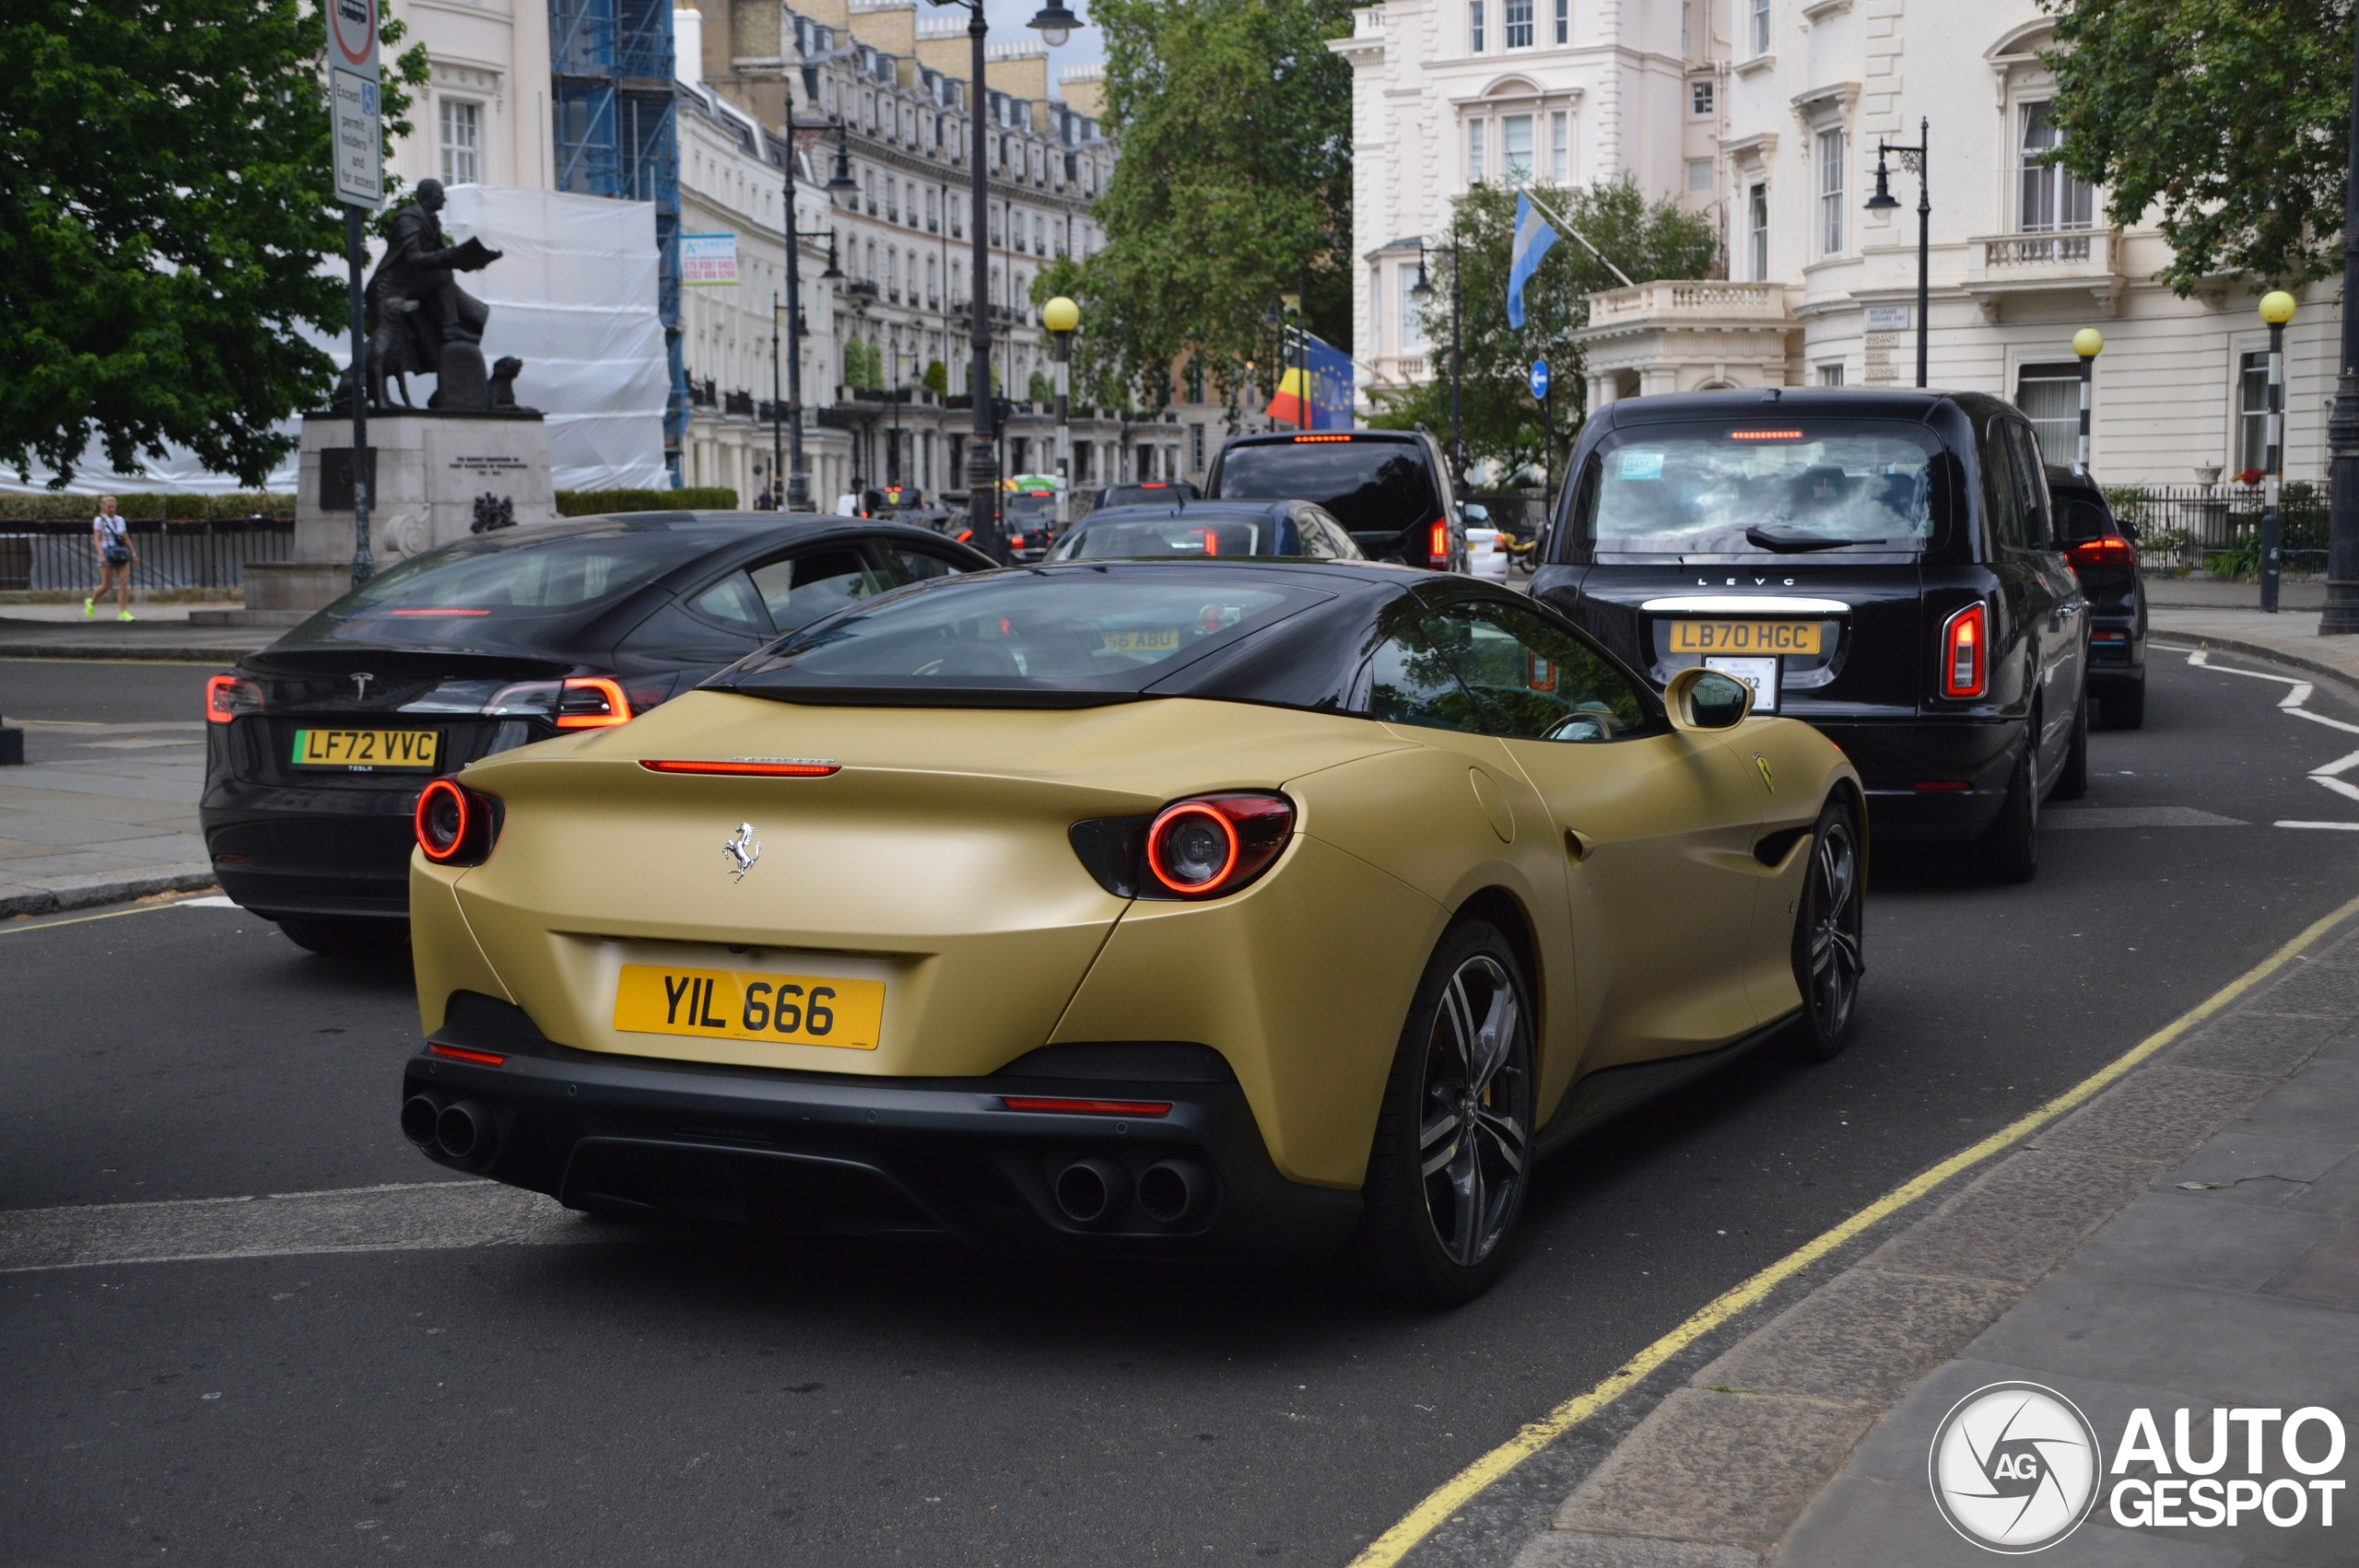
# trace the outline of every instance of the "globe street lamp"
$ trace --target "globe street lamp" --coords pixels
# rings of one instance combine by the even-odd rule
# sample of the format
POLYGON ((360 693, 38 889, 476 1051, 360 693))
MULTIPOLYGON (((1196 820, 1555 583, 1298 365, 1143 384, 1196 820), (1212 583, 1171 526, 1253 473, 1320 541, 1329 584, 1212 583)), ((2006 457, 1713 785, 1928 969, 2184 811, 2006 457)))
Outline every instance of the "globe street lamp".
MULTIPOLYGON (((971 100, 968 106, 970 122, 971 280, 971 362, 969 385, 972 422, 967 461, 969 527, 976 544, 999 562, 1010 559, 998 509, 999 466, 995 446, 994 398, 992 393, 989 269, 990 265, 987 97, 985 88, 988 29, 984 0, 931 0, 933 5, 959 5, 969 10, 971 100)), ((1082 19, 1063 5, 1045 5, 1028 23, 1051 48, 1062 45, 1082 19)))
POLYGON ((2071 344, 2079 360, 2079 405, 2078 438, 2074 472, 2083 477, 2088 474, 2091 453, 2092 379, 2094 361, 2104 346, 2103 335, 2095 328, 2083 328, 2074 334, 2071 344))
POLYGON ((2274 289, 2263 297, 2258 310, 2270 331, 2264 468, 2265 475, 2264 506, 2261 527, 2261 579, 2260 608, 2264 613, 2278 614, 2282 570, 2282 527, 2281 498, 2283 474, 2283 329, 2295 314, 2297 303, 2292 293, 2274 289))
POLYGON ((1076 302, 1061 295, 1049 300, 1042 309, 1041 322, 1050 334, 1055 373, 1057 456, 1054 469, 1062 481, 1056 497, 1056 523, 1060 536, 1070 522, 1070 495, 1073 480, 1069 423, 1069 353, 1071 334, 1079 325, 1080 312, 1076 302))
POLYGON ((1913 146, 1878 143, 1875 192, 1865 205, 1867 210, 1879 212, 1897 209, 1902 204, 1889 193, 1887 154, 1898 154, 1906 170, 1916 172, 1919 180, 1919 200, 1917 206, 1919 224, 1916 310, 1917 345, 1916 387, 1928 387, 1930 209, 1927 171, 1930 138, 1928 119, 1920 117, 1920 141, 1913 146))

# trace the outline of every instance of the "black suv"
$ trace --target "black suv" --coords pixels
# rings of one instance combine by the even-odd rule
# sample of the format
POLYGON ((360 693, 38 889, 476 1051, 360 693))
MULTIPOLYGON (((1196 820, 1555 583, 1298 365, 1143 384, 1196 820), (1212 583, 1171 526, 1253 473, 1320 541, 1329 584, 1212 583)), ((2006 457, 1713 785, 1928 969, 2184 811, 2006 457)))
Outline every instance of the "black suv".
POLYGON ((2026 881, 2036 872, 2036 817, 2042 798, 2075 799, 2086 790, 2088 602, 2067 560, 2035 430, 2012 404, 1975 393, 1778 390, 1640 398, 1609 404, 1586 424, 1532 590, 1661 685, 1680 668, 1709 663, 1755 685, 1760 708, 1810 720, 1845 751, 1864 778, 1873 829, 1885 839, 1975 839, 1983 865, 2001 880, 2026 881))
POLYGON ((2142 726, 2145 711, 2148 614, 2134 529, 2115 517, 2095 478, 2052 464, 2048 472, 2062 544, 2090 603, 2088 689, 2097 702, 2096 721, 2106 729, 2135 730, 2142 726))
POLYGON ((1462 573, 1468 568, 1464 527, 1438 444, 1424 430, 1348 432, 1276 433, 1232 438, 1224 444, 1207 478, 1206 496, 1225 499, 1298 499, 1312 502, 1343 523, 1367 558, 1462 573))

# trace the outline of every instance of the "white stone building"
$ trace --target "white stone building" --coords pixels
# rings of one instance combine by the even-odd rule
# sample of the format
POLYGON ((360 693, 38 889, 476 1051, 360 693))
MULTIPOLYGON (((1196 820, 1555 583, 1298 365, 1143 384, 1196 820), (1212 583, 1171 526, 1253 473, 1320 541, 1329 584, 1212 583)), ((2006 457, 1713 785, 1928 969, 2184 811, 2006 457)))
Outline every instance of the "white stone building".
POLYGON ((414 134, 396 144, 389 171, 400 175, 405 190, 429 177, 449 184, 480 184, 543 189, 554 188, 550 98, 551 68, 548 11, 544 0, 402 0, 396 13, 410 29, 404 49, 423 42, 429 61, 429 84, 415 96, 409 117, 414 134))

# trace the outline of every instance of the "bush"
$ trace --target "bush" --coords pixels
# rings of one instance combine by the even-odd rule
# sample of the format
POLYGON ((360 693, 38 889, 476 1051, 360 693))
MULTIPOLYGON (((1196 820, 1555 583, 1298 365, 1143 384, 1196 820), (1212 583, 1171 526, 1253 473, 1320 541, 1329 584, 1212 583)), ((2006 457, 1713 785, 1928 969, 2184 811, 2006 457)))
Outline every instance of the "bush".
MULTIPOLYGON (((151 522, 164 518, 175 522, 217 520, 242 520, 254 515, 291 521, 297 506, 293 495, 255 492, 221 495, 177 495, 129 494, 118 496, 118 510, 128 520, 151 522)), ((0 495, 0 521, 87 522, 99 511, 98 496, 57 492, 0 495)))
POLYGON ((922 384, 924 388, 939 396, 946 392, 948 382, 947 374, 944 362, 938 358, 928 362, 923 374, 922 384))
POLYGON ((562 490, 556 493, 557 509, 561 516, 571 517, 649 511, 738 510, 737 492, 729 486, 672 489, 624 489, 581 492, 562 490))

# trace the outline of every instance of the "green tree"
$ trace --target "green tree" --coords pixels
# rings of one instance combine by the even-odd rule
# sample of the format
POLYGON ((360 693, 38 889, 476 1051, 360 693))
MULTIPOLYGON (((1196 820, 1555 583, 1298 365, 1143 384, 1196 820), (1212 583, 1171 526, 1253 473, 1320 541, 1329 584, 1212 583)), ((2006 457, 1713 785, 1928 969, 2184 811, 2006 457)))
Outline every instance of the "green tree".
MULTIPOLYGON (((1562 233, 1525 288, 1526 324, 1520 332, 1507 323, 1507 288, 1517 201, 1514 191, 1480 185, 1456 205, 1455 224, 1459 239, 1461 429, 1468 466, 1489 461, 1510 479, 1544 464, 1543 411, 1529 393, 1529 367, 1535 357, 1549 360, 1559 451, 1569 446, 1585 415, 1586 384, 1572 333, 1588 323, 1587 295, 1618 287, 1618 280, 1569 234, 1562 233)), ((1663 277, 1699 278, 1717 275, 1720 262, 1716 227, 1708 217, 1684 212, 1670 198, 1649 203, 1627 173, 1615 183, 1571 193, 1535 187, 1535 193, 1637 283, 1663 277)), ((1449 427, 1450 255, 1429 251, 1428 279, 1435 292, 1421 312, 1429 380, 1387 400, 1374 425, 1405 429, 1422 424, 1446 439, 1449 427)), ((1427 245, 1449 244, 1448 235, 1427 235, 1427 245)))
POLYGON ((927 390, 938 395, 945 393, 948 382, 947 372, 944 362, 937 358, 929 361, 924 370, 921 384, 927 390))
MULTIPOLYGON (((295 441, 272 427, 329 390, 333 363, 302 329, 341 333, 347 322, 345 282, 320 266, 344 251, 343 211, 333 202, 323 71, 326 21, 309 0, 12 0, 0 25, 0 459, 23 475, 38 462, 66 482, 94 436, 119 470, 173 443, 254 486, 295 441)), ((405 88, 426 79, 423 49, 389 63, 383 98, 388 139, 407 133, 405 88)), ((381 41, 397 44, 402 27, 388 19, 381 41)))
POLYGON ((2344 214, 2353 50, 2352 0, 2042 0, 2057 16, 2055 47, 2043 57, 2057 76, 2056 114, 2064 138, 2055 161, 2107 193, 2107 217, 2118 227, 2139 223, 2155 209, 2174 256, 2156 276, 2184 298, 2224 272, 2248 272, 2269 283, 2300 284, 2337 271, 2344 214))
MULTIPOLYGON (((1123 153, 1097 210, 1109 243, 1086 263, 1049 269, 1035 284, 1036 299, 1065 292, 1083 305, 1090 348, 1088 385, 1109 378, 1153 403, 1146 378, 1193 350, 1233 407, 1245 386, 1248 363, 1268 353, 1262 317, 1273 296, 1304 290, 1311 326, 1332 342, 1348 343, 1350 327, 1351 71, 1325 42, 1350 31, 1353 0, 1098 0, 1089 10, 1106 42, 1107 127, 1123 153)), ((1126 406, 1129 397, 1104 397, 1105 406, 1126 406)))

